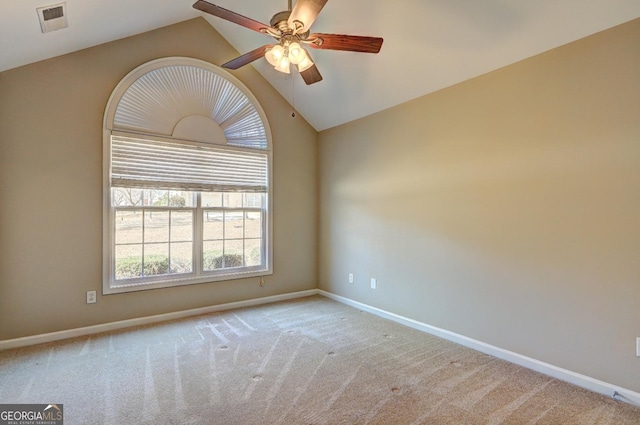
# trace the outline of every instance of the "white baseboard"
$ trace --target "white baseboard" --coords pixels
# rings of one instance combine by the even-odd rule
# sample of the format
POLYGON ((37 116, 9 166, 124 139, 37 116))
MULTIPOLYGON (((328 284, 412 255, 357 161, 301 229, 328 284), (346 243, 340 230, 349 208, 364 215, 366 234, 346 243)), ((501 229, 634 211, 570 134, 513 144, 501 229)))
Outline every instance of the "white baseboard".
POLYGON ((565 369, 464 336, 374 307, 322 290, 315 289, 241 301, 139 318, 25 337, 0 341, 0 350, 10 349, 109 331, 161 322, 227 310, 271 303, 316 295, 321 295, 328 298, 423 332, 431 334, 467 347, 578 386, 631 404, 640 405, 640 393, 636 392, 565 369))
POLYGON ((459 344, 464 346, 501 359, 527 368, 606 396, 635 405, 640 405, 640 393, 629 390, 600 380, 565 369, 513 352, 446 330, 436 327, 371 306, 322 290, 318 290, 319 295, 359 309, 412 328, 459 344))
POLYGON ((259 298, 187 310, 137 318, 67 330, 31 336, 0 341, 0 350, 15 348, 44 343, 65 339, 94 334, 131 327, 151 324, 166 321, 227 310, 271 303, 298 298, 306 297, 318 294, 318 289, 309 290, 259 298))

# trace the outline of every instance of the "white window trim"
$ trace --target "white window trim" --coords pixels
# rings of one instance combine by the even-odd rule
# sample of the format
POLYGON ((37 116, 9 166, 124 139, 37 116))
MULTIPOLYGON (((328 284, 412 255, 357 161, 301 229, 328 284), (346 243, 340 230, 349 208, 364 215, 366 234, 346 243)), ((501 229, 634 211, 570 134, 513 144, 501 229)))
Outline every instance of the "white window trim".
MULTIPOLYGON (((271 131, 264 111, 256 98, 242 82, 223 69, 207 62, 191 58, 176 57, 158 59, 139 66, 124 77, 115 88, 107 104, 104 117, 103 135, 103 295, 213 282, 217 282, 265 276, 273 273, 273 184, 272 167, 273 161, 271 131), (240 271, 230 269, 228 273, 223 270, 213 273, 184 277, 160 276, 151 283, 139 283, 131 285, 114 285, 115 281, 113 274, 115 259, 114 250, 115 221, 112 216, 115 210, 111 204, 111 178, 110 174, 111 156, 111 136, 115 133, 124 131, 135 136, 136 131, 131 129, 114 128, 114 121, 118 104, 131 85, 144 75, 154 70, 174 65, 181 66, 191 66, 201 68, 219 75, 231 83, 245 95, 262 119, 267 140, 267 149, 262 151, 268 154, 268 190, 266 194, 264 207, 266 219, 263 225, 265 242, 264 247, 265 269, 258 270, 244 269, 240 271)), ((198 215, 194 215, 194 227, 201 225, 198 215)), ((194 272, 201 261, 197 253, 194 265, 194 272)), ((194 241, 194 252, 199 252, 198 241, 194 241)), ((160 134, 150 134, 151 137, 167 136, 160 134)))

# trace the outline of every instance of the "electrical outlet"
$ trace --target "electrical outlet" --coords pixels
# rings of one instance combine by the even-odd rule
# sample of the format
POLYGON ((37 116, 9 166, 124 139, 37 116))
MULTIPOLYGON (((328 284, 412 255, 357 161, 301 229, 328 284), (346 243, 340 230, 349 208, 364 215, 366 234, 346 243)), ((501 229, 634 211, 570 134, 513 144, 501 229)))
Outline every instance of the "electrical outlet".
POLYGON ((89 304, 96 303, 97 301, 97 295, 96 291, 87 291, 86 296, 86 303, 89 304))
POLYGON ((375 278, 371 278, 371 282, 370 280, 371 285, 371 289, 377 289, 377 279, 375 278))
POLYGON ((640 357, 640 337, 637 337, 636 340, 636 356, 639 357, 640 357))
POLYGON ((348 282, 352 284, 354 283, 354 277, 353 273, 349 273, 348 278, 348 282))

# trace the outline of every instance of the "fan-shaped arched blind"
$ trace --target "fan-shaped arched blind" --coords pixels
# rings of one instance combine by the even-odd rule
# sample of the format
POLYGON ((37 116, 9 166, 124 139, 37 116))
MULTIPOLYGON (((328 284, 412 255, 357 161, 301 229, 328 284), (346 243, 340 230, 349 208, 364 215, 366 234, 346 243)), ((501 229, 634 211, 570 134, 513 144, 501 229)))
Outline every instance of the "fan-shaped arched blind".
POLYGON ((251 93, 231 75, 209 63, 187 58, 166 58, 143 65, 130 73, 115 90, 107 110, 105 126, 110 132, 110 185, 120 187, 140 187, 205 191, 243 191, 264 192, 268 190, 270 134, 264 113, 251 93))
POLYGON ((113 128, 117 130, 133 131, 165 136, 172 136, 176 125, 184 118, 190 116, 203 116, 209 118, 222 129, 228 145, 251 148, 268 149, 267 137, 263 121, 255 106, 241 90, 227 79, 210 70, 195 66, 173 65, 149 71, 137 79, 126 91, 119 102, 115 114, 113 128))

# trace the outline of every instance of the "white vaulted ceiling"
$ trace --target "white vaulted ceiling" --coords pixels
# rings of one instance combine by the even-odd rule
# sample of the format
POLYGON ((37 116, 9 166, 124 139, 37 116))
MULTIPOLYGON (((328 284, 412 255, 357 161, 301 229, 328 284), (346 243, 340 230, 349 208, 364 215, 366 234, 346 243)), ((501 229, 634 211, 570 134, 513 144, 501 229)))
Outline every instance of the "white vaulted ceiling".
MULTIPOLYGON (((640 0, 400 0, 392 1, 370 0, 329 0, 312 27, 312 31, 383 37, 385 41, 379 54, 311 50, 311 54, 324 78, 321 82, 307 87, 297 74, 287 77, 274 70, 262 58, 252 64, 281 93, 316 130, 323 130, 379 111, 496 69, 628 21, 640 17, 640 0)), ((198 16, 206 16, 207 21, 242 54, 271 41, 269 37, 194 10, 192 0, 66 0, 69 28, 45 34, 41 34, 36 8, 61 3, 55 0, 3 0, 0 9, 0 71, 5 70, 139 33, 198 16)), ((268 23, 272 15, 287 8, 287 0, 209 0, 211 2, 261 22, 268 23)))

